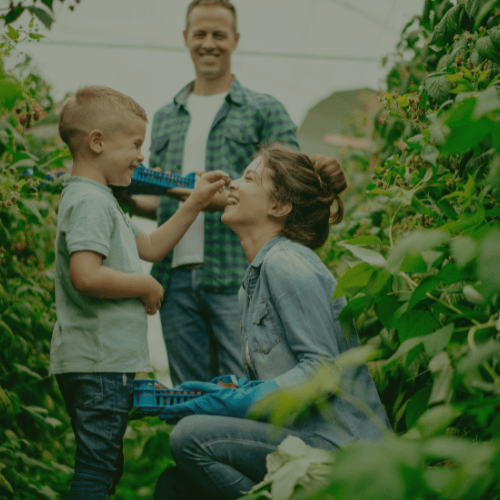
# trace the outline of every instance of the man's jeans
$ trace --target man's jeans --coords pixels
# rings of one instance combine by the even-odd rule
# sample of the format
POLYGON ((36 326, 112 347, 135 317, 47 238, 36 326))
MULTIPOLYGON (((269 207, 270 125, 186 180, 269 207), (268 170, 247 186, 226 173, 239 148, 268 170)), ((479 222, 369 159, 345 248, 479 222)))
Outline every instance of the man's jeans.
POLYGON ((177 268, 172 271, 167 295, 164 299, 160 311, 162 329, 168 357, 171 380, 174 386, 186 381, 208 381, 217 376, 227 374, 234 374, 238 377, 244 376, 240 331, 240 317, 237 293, 229 295, 206 293, 203 289, 203 268, 188 270, 177 268))
POLYGON ((203 498, 209 500, 238 499, 266 476, 266 456, 277 449, 278 444, 288 436, 292 435, 301 438, 308 446, 330 450, 335 449, 333 445, 320 437, 287 429, 280 429, 267 423, 238 418, 208 415, 196 415, 183 418, 175 427, 170 436, 170 447, 177 466, 166 470, 160 477, 157 483, 154 496, 154 500, 197 500, 203 498))
POLYGON ((123 437, 127 426, 128 412, 132 405, 133 401, 134 373, 68 373, 55 376, 65 401, 76 440, 75 468, 68 500, 108 500, 123 473, 123 437))

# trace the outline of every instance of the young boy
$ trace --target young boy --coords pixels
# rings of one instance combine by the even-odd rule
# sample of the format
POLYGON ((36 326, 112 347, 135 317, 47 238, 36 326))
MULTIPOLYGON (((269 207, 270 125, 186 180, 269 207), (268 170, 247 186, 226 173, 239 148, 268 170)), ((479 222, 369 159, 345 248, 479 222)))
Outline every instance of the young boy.
POLYGON ((75 470, 69 495, 70 500, 105 500, 112 493, 123 471, 122 441, 132 400, 134 373, 151 371, 147 341, 147 314, 156 314, 163 298, 163 288, 153 277, 141 272, 140 258, 152 262, 160 260, 171 251, 201 210, 230 180, 226 173, 215 171, 203 175, 188 199, 172 218, 148 236, 122 212, 108 185, 129 186, 134 171, 144 159, 140 150, 145 138, 147 117, 143 109, 129 97, 103 86, 82 87, 64 106, 59 116, 59 131, 63 141, 67 143, 73 158, 72 175, 65 183, 60 205, 56 243, 56 300, 57 320, 52 337, 50 374, 55 374, 69 413, 76 440, 75 470))

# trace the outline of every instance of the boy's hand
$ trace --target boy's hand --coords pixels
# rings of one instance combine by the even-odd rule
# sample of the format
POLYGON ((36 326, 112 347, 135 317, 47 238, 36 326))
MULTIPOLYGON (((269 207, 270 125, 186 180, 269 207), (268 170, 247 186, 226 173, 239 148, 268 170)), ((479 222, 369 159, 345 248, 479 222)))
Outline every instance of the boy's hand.
POLYGON ((200 210, 209 205, 217 193, 223 193, 225 186, 230 184, 231 180, 228 174, 219 170, 207 172, 202 175, 186 202, 195 204, 196 208, 200 210))
POLYGON ((141 300, 145 306, 147 314, 154 315, 160 309, 161 303, 163 298, 164 290, 160 283, 155 279, 149 275, 147 277, 149 280, 148 287, 149 289, 147 293, 140 297, 141 300))

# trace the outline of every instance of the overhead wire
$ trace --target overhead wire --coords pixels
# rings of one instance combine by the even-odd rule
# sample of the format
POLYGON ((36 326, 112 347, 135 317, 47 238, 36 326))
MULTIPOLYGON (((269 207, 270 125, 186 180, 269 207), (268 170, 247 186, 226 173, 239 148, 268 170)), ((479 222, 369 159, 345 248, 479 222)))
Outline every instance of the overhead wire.
MULTIPOLYGON (((361 9, 355 7, 347 2, 343 0, 328 0, 331 2, 342 7, 347 10, 351 11, 380 26, 383 26, 383 29, 387 29, 387 17, 383 23, 382 23, 380 19, 376 17, 369 14, 361 9)), ((395 27, 390 27, 391 31, 396 31, 395 27)))
MULTIPOLYGON (((155 51, 178 52, 186 53, 186 49, 182 47, 168 46, 153 44, 145 44, 106 42, 91 41, 63 40, 53 40, 46 38, 41 40, 41 43, 47 45, 86 47, 102 48, 125 49, 150 50, 155 51)), ((241 56, 253 56, 282 58, 326 60, 339 61, 374 62, 379 62, 381 58, 369 56, 308 54, 296 54, 280 52, 266 52, 242 50, 238 50, 234 55, 241 56)))

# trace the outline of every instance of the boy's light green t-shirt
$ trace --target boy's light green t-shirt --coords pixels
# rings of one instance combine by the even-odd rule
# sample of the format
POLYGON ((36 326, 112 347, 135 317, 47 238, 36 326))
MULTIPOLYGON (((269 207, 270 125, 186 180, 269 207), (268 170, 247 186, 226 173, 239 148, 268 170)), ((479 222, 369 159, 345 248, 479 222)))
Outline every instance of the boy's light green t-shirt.
POLYGON ((50 364, 50 374, 78 372, 151 372, 147 339, 147 318, 144 306, 140 299, 103 299, 85 296, 76 291, 70 280, 69 263, 71 253, 78 251, 93 251, 103 255, 103 264, 115 270, 128 273, 143 273, 135 240, 140 230, 120 208, 109 187, 95 181, 81 177, 71 177, 65 183, 59 210, 56 244, 56 274, 55 285, 57 318, 52 337, 50 364))

